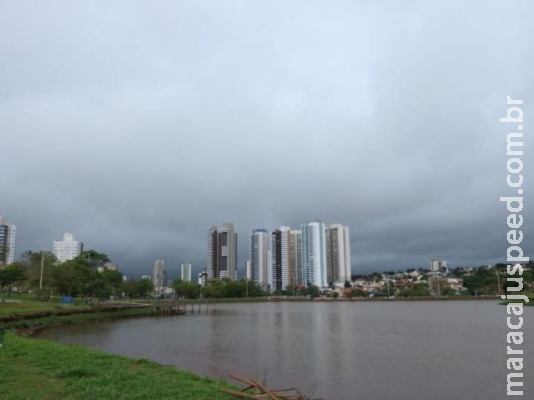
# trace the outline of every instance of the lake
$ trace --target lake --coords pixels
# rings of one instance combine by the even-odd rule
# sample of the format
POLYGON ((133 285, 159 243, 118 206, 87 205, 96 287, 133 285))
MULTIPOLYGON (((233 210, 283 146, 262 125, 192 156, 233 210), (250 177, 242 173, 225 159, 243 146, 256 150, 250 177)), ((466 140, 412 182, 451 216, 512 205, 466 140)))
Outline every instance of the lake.
MULTIPOLYGON (((75 344, 128 356, 148 358, 164 365, 171 365, 200 374, 225 379, 230 372, 265 380, 269 387, 281 389, 294 386, 311 395, 329 400, 345 399, 356 400, 437 400, 466 399, 494 400, 506 398, 506 333, 506 307, 491 301, 462 301, 370 302, 356 301, 352 302, 270 302, 262 303, 210 304, 209 312, 184 316, 120 320, 53 328, 44 331, 39 337, 64 343, 75 344)), ((525 352, 525 398, 530 398, 528 382, 534 382, 534 368, 528 368, 534 361, 534 346, 532 340, 534 329, 534 307, 525 307, 524 316, 525 342, 520 346, 525 352)))

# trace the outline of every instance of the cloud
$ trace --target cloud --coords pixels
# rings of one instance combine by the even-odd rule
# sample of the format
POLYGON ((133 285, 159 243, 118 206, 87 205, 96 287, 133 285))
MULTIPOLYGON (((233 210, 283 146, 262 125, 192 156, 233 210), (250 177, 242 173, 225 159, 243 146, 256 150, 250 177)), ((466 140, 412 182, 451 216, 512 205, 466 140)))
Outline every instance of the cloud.
MULTIPOLYGON (((485 1, 483 11, 476 3, 452 2, 437 5, 421 1, 359 5, 349 1, 304 3, 227 1, 164 3, 156 9, 143 2, 79 3, 60 1, 37 4, 22 1, 0 3, 0 120, 1 138, 0 213, 18 226, 17 252, 38 248, 37 239, 50 244, 70 230, 89 247, 105 252, 131 276, 149 272, 155 258, 164 258, 171 275, 177 275, 180 262, 190 260, 197 271, 206 264, 206 234, 211 225, 234 221, 239 235, 239 269, 244 267, 251 229, 293 226, 317 219, 330 223, 339 222, 351 226, 353 272, 424 266, 435 256, 457 265, 476 265, 504 260, 506 245, 506 210, 499 197, 514 194, 506 184, 506 133, 514 128, 498 122, 506 111, 506 96, 524 99, 526 133, 532 109, 532 6, 526 2, 513 2, 513 6, 485 1)), ((534 234, 528 218, 532 215, 531 187, 525 160, 525 239, 534 234)), ((534 145, 525 132, 525 156, 534 151, 534 145)), ((526 255, 533 250, 527 238, 524 243, 526 255)))

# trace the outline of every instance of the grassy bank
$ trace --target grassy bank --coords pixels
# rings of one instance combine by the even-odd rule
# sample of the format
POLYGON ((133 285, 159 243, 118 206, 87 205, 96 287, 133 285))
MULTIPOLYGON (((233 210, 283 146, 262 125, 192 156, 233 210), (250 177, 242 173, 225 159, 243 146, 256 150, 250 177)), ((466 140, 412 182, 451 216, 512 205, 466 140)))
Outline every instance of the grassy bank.
POLYGON ((134 308, 132 309, 104 310, 92 310, 92 312, 76 313, 63 315, 57 314, 53 314, 41 317, 33 318, 20 319, 9 321, 4 321, 0 322, 0 325, 9 329, 25 329, 38 330, 47 327, 69 324, 120 318, 124 318, 142 316, 150 316, 154 314, 151 308, 134 308))
POLYGON ((4 346, 0 350, 0 400, 33 400, 42 399, 57 400, 140 399, 195 399, 202 400, 229 399, 230 397, 218 392, 220 386, 230 387, 226 383, 207 378, 199 377, 191 373, 159 365, 143 359, 132 359, 90 350, 75 346, 68 346, 42 340, 24 338, 7 332, 4 346))
POLYGON ((0 302, 0 317, 7 315, 25 314, 43 312, 53 312, 59 310, 85 310, 90 308, 90 306, 84 305, 76 305, 62 304, 50 302, 19 300, 21 299, 13 300, 8 299, 4 302, 0 302))

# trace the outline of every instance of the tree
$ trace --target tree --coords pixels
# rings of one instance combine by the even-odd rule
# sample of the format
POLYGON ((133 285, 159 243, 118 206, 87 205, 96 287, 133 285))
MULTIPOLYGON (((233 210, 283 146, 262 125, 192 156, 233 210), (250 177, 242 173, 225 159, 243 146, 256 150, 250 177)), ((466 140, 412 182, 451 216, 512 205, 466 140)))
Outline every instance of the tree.
POLYGON ((367 293, 364 291, 358 288, 352 288, 352 289, 347 295, 348 298, 361 297, 367 297, 367 293))
POLYGON ((27 267, 27 279, 26 283, 29 288, 37 292, 40 288, 41 280, 41 271, 42 273, 42 293, 46 293, 50 292, 52 283, 52 273, 53 269, 57 264, 57 258, 50 252, 33 252, 30 249, 22 254, 21 262, 27 267))
POLYGON ((141 297, 146 298, 154 289, 153 283, 149 280, 147 279, 139 279, 141 280, 137 281, 134 290, 135 297, 141 297))
POLYGON ((8 297, 10 295, 11 287, 18 282, 20 282, 26 279, 26 269, 23 263, 14 263, 7 266, 0 270, 0 287, 6 287, 8 297))
POLYGON ((173 288, 175 289, 177 297, 182 297, 190 299, 195 299, 199 297, 201 289, 201 287, 198 283, 185 281, 178 279, 173 281, 173 288))
POLYGON ((107 298, 111 296, 116 295, 120 292, 123 276, 120 272, 113 270, 103 270, 103 271, 94 275, 94 277, 88 285, 88 293, 93 294, 102 299, 107 298))
POLYGON ((54 268, 52 272, 52 285, 57 291, 63 295, 72 296, 76 296, 97 295, 100 287, 96 278, 98 273, 86 259, 79 257, 63 262, 54 268))
POLYGON ((344 284, 344 287, 345 289, 352 288, 352 285, 350 281, 346 280, 344 284))
POLYGON ((304 295, 310 296, 312 299, 320 296, 320 292, 319 287, 310 283, 309 282, 305 290, 304 291, 304 295))
POLYGON ((404 297, 412 297, 429 296, 430 294, 428 285, 426 281, 424 282, 419 282, 415 284, 412 288, 408 289, 401 290, 399 293, 399 296, 404 297))

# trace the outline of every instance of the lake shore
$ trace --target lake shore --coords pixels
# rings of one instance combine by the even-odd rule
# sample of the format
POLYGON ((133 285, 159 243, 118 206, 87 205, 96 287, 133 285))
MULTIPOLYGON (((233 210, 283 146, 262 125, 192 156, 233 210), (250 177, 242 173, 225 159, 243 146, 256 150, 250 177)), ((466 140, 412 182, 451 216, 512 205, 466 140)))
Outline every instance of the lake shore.
POLYGON ((163 366, 144 359, 133 359, 70 345, 64 345, 44 340, 24 337, 8 332, 5 337, 4 344, 0 350, 0 385, 3 398, 14 400, 65 399, 79 400, 86 399, 98 400, 117 399, 175 399, 224 400, 233 398, 218 391, 220 387, 233 388, 229 383, 210 378, 201 377, 189 372, 170 367, 163 366))

